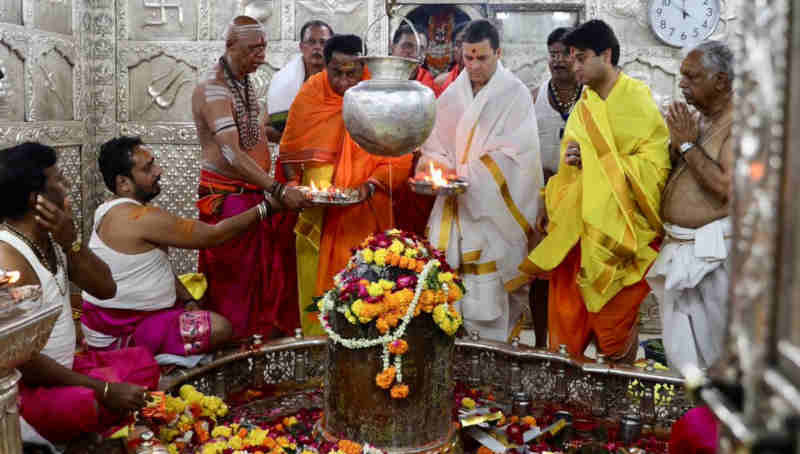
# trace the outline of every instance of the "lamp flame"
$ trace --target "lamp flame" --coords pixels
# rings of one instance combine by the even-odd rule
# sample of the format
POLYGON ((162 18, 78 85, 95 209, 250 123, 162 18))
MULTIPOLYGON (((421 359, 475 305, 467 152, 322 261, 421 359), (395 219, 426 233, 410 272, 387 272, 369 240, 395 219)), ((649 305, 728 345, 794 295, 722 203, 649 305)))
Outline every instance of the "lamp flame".
POLYGON ((20 279, 21 275, 22 274, 18 271, 10 271, 5 274, 8 279, 7 283, 12 284, 16 282, 20 279))
POLYGON ((435 167, 432 161, 429 164, 429 176, 426 176, 426 180, 431 182, 434 187, 447 186, 448 182, 446 178, 444 178, 442 170, 435 167))

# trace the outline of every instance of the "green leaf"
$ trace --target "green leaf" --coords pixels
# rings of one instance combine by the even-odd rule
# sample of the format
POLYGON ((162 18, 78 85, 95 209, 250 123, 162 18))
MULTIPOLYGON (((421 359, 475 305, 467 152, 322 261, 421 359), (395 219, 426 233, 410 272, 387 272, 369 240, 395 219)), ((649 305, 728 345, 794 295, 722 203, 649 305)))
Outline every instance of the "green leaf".
POLYGON ((320 312, 319 308, 317 303, 323 298, 321 297, 312 297, 312 303, 307 306, 304 310, 307 313, 311 313, 320 312))

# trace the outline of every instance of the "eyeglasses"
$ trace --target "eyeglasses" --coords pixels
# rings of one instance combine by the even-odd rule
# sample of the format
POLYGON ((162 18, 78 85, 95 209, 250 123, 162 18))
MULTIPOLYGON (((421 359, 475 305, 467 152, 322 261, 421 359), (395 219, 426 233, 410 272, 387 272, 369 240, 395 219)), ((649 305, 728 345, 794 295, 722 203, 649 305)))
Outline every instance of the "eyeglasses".
POLYGON ((317 45, 323 46, 326 44, 327 40, 326 39, 312 40, 314 39, 310 40, 302 41, 302 44, 313 46, 319 44, 317 45))

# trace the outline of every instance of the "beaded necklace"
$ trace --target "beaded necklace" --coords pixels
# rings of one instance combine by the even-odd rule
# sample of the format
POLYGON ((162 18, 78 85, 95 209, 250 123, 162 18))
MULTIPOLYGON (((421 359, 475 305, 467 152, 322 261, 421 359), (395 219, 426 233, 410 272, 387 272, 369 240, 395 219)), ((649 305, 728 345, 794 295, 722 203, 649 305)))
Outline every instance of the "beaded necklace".
POLYGON ((56 266, 55 270, 52 270, 46 256, 39 246, 16 228, 6 222, 3 222, 3 227, 13 235, 25 243, 28 247, 32 249, 37 257, 44 266, 52 275, 59 291, 60 295, 65 295, 67 287, 66 280, 66 269, 62 257, 57 253, 55 243, 50 234, 47 235, 56 258, 56 266), (63 285, 60 283, 56 276, 59 269, 64 270, 65 276, 65 281, 63 285))

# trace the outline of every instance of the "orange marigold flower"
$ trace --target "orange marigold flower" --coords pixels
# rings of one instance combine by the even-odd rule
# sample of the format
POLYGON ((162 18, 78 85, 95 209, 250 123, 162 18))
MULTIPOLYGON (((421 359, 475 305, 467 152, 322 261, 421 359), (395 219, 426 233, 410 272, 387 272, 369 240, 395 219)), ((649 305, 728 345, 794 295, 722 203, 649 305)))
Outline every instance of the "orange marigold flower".
POLYGON ((398 266, 398 265, 402 267, 402 259, 404 258, 391 252, 387 258, 387 263, 392 266, 398 266))
POLYGON ((521 419, 521 422, 530 426, 535 426, 536 424, 536 418, 535 418, 531 416, 526 416, 521 419))
POLYGON ((425 262, 421 261, 417 261, 416 269, 414 270, 418 273, 420 273, 424 270, 425 264, 425 262))
POLYGON ((410 270, 415 270, 416 268, 416 260, 412 258, 408 258, 408 262, 407 263, 406 268, 410 270))
POLYGON ((435 298, 435 302, 438 304, 446 303, 447 301, 447 295, 441 290, 440 290, 436 292, 435 298))
POLYGON ((449 288, 448 298, 448 302, 455 302, 459 300, 463 297, 461 290, 461 288, 457 285, 450 285, 449 288))
POLYGON ((273 438, 269 437, 266 437, 263 442, 263 445, 271 450, 277 447, 278 446, 276 442, 273 438))
POLYGON ((338 443, 338 449, 347 454, 361 454, 362 449, 361 445, 355 442, 348 440, 340 440, 338 443))
POLYGON ((423 305, 427 305, 434 302, 435 295, 433 291, 431 290, 424 290, 421 294, 419 299, 419 303, 423 305))
POLYGON ((494 451, 493 451, 488 448, 484 446, 480 446, 477 452, 477 454, 494 454, 494 451))
POLYGON ((403 268, 407 268, 409 263, 409 258, 404 256, 399 259, 399 267, 403 268))
POLYGON ((519 422, 519 417, 515 415, 514 415, 510 417, 509 420, 510 423, 515 423, 519 422))
POLYGON ((396 374, 396 369, 394 366, 390 366, 378 374, 376 376, 375 381, 378 386, 384 389, 388 389, 394 381, 396 374))
POLYGON ((408 345, 406 341, 401 339, 388 343, 388 349, 391 354, 397 355, 401 355, 405 354, 408 350, 408 345))
POLYGON ((376 322, 376 328, 382 333, 380 334, 385 334, 389 329, 389 324, 388 324, 384 313, 376 322))
POLYGON ((390 392, 392 398, 396 399, 400 399, 408 397, 409 390, 408 386, 404 384, 395 384, 392 388, 390 392))
POLYGON ((284 432, 284 426, 281 424, 277 424, 275 427, 276 431, 280 432, 284 432))

